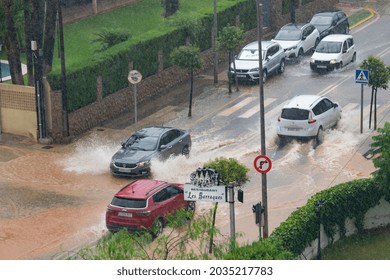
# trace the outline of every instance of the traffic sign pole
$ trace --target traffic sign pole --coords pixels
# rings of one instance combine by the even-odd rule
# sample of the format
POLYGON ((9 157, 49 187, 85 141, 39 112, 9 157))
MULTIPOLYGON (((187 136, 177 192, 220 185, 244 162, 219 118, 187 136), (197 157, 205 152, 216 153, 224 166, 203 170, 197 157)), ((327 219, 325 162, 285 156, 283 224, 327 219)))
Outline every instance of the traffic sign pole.
POLYGON ((360 132, 362 135, 363 131, 363 99, 364 93, 363 95, 364 90, 363 86, 369 83, 369 71, 365 69, 356 69, 355 74, 355 83, 357 83, 361 84, 361 108, 360 127, 360 132))
POLYGON ((360 124, 360 132, 362 135, 363 131, 363 92, 364 88, 362 87, 365 85, 361 84, 361 109, 360 124))

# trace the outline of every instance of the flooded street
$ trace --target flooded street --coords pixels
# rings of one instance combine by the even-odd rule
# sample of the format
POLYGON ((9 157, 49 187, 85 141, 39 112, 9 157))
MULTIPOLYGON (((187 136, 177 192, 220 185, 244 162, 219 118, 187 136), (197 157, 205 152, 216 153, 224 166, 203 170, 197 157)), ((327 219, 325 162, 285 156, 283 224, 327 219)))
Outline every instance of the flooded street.
MULTIPOLYGON (((235 202, 236 232, 242 235, 238 241, 244 244, 258 239, 258 232, 251 206, 261 200, 261 175, 254 170, 253 161, 260 153, 260 135, 259 90, 257 86, 241 86, 239 92, 229 93, 223 81, 219 86, 210 85, 204 88, 202 93, 193 100, 192 118, 188 117, 188 104, 169 106, 134 124, 128 119, 119 124, 114 122, 92 130, 70 144, 45 146, 39 144, 23 142, 10 142, 0 145, 0 259, 61 259, 74 254, 82 247, 95 242, 107 232, 105 225, 105 210, 113 195, 123 186, 129 183, 130 179, 113 177, 109 170, 110 159, 119 147, 121 142, 141 127, 153 125, 171 126, 189 130, 192 138, 191 158, 179 157, 162 162, 152 161, 152 178, 180 183, 188 183, 190 174, 205 163, 218 157, 235 158, 249 168, 250 181, 243 186, 245 203, 235 202)), ((272 168, 267 175, 269 229, 270 233, 297 208, 305 204, 308 198, 320 191, 342 182, 369 176, 374 169, 372 161, 362 156, 368 151, 373 131, 367 127, 369 109, 368 94, 364 103, 364 132, 359 133, 360 107, 359 88, 353 82, 355 64, 323 76, 311 73, 308 67, 309 56, 298 64, 288 65, 284 73, 270 78, 265 85, 265 127, 267 156, 272 160, 272 168), (335 130, 325 132, 324 143, 314 149, 311 142, 292 141, 281 148, 277 143, 276 129, 279 115, 284 104, 297 93, 323 95, 338 102, 342 108, 342 118, 335 130)), ((230 235, 229 203, 219 203, 216 224, 226 237, 230 235)), ((378 103, 378 127, 383 126, 384 121, 390 121, 390 95, 381 93, 378 103)), ((203 213, 212 207, 212 203, 197 203, 197 214, 203 213)), ((196 79, 206 79, 212 83, 213 76, 200 76, 196 79)), ((226 71, 220 74, 222 81, 227 77, 226 71)))
MULTIPOLYGON (((109 172, 109 164, 111 157, 119 147, 119 142, 128 136, 133 127, 120 130, 107 128, 97 129, 70 145, 55 145, 43 148, 38 146, 33 148, 0 146, 0 259, 56 259, 65 257, 76 253, 78 248, 93 243, 107 232, 105 225, 105 209, 115 192, 131 180, 113 177, 109 172)), ((368 176, 373 169, 372 163, 362 157, 359 148, 369 136, 369 133, 359 134, 358 127, 347 121, 359 112, 353 111, 345 112, 337 130, 327 132, 324 143, 315 149, 310 142, 304 143, 293 141, 281 148, 276 145, 275 127, 276 123, 276 109, 267 114, 267 154, 273 161, 273 168, 268 174, 269 227, 271 231, 315 193, 343 181, 368 176)), ((222 119, 219 115, 211 116, 208 121, 196 122, 192 119, 182 119, 180 112, 174 119, 164 124, 175 127, 180 119, 181 125, 192 130, 193 146, 190 159, 179 157, 163 162, 153 161, 153 178, 182 183, 188 182, 189 174, 208 161, 220 156, 236 158, 250 168, 250 181, 244 187, 244 203, 235 202, 236 231, 242 234, 240 242, 249 242, 258 239, 258 229, 253 220, 252 205, 261 200, 261 176, 253 169, 253 160, 259 153, 259 134, 255 128, 234 130, 236 117, 222 119)), ((217 218, 217 224, 223 234, 229 237, 229 203, 220 203, 217 218)), ((213 207, 211 203, 202 202, 197 204, 197 213, 202 213, 213 207)), ((196 107, 201 108, 207 100, 200 98, 194 103, 196 107)))

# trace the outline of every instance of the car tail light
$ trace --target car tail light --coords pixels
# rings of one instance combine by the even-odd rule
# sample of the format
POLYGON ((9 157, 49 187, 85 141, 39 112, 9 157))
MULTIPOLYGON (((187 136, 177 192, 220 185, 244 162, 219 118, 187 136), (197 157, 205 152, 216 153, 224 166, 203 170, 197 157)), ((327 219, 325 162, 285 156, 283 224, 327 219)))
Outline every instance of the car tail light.
POLYGON ((150 209, 149 211, 146 211, 138 212, 139 215, 145 216, 149 216, 151 213, 150 209))
POLYGON ((308 123, 311 124, 315 123, 316 121, 316 119, 313 119, 312 116, 312 112, 309 112, 309 118, 308 123))

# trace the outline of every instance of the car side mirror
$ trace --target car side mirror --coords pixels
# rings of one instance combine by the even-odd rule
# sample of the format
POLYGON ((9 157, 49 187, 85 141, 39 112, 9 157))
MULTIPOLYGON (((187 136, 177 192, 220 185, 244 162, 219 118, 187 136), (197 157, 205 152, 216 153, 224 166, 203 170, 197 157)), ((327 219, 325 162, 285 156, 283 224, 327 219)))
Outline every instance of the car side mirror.
POLYGON ((126 146, 126 142, 123 142, 122 140, 121 144, 122 148, 125 148, 126 146))
POLYGON ((165 145, 161 145, 159 148, 159 150, 164 150, 168 147, 165 145))
POLYGON ((337 108, 338 106, 337 102, 336 104, 335 102, 333 105, 334 108, 337 108))
POLYGON ((302 36, 302 40, 304 41, 307 37, 306 36, 302 36))

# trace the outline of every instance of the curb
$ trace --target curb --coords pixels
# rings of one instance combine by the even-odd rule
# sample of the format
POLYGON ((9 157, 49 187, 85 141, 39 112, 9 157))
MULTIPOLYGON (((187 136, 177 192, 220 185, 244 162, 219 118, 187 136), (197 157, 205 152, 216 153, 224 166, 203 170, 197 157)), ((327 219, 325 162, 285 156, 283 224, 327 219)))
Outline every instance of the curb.
POLYGON ((365 8, 362 10, 366 10, 370 12, 370 15, 367 17, 361 20, 354 24, 350 27, 352 29, 369 20, 375 16, 376 15, 378 14, 372 9, 370 8, 365 8))

